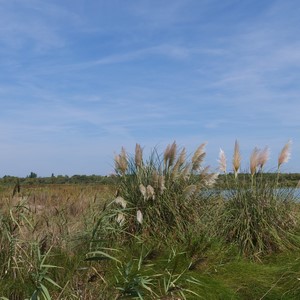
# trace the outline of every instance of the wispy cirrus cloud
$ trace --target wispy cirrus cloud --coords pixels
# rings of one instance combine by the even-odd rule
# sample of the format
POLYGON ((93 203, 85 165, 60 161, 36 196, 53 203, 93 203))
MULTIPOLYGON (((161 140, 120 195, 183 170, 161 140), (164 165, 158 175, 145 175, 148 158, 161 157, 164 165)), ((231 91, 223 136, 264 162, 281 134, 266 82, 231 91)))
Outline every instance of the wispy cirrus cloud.
MULTIPOLYGON (((53 173, 71 173, 89 173, 87 169, 96 170, 92 159, 99 161, 99 171, 106 173, 110 166, 108 161, 123 144, 131 151, 137 141, 149 148, 176 140, 192 150, 201 142, 209 141, 207 161, 214 166, 220 146, 230 152, 235 138, 240 139, 246 156, 254 147, 268 144, 275 149, 285 143, 287 138, 294 138, 299 130, 299 86, 300 45, 296 38, 300 26, 298 1, 249 1, 238 2, 231 0, 224 2, 216 1, 176 0, 171 3, 144 0, 137 3, 126 3, 91 1, 75 1, 71 4, 67 2, 34 0, 9 2, 0 0, 2 7, 0 14, 0 94, 1 107, 0 116, 0 147, 11 162, 14 157, 26 157, 26 164, 19 158, 20 173, 27 172, 31 162, 34 171, 46 174, 51 167, 53 173), (83 159, 86 165, 76 164, 83 159), (43 161, 41 151, 45 153, 43 161)), ((16 168, 0 160, 4 173, 13 173, 16 168)), ((290 169, 300 169, 300 163, 296 158, 290 169)), ((295 141, 294 150, 299 150, 300 144, 295 141)))

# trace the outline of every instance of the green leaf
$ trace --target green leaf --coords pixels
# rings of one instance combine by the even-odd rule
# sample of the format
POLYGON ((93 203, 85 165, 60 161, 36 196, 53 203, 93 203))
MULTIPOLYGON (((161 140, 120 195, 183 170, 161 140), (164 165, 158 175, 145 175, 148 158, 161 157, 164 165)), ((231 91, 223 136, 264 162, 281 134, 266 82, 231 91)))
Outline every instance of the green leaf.
POLYGON ((63 269, 63 267, 51 265, 46 264, 42 264, 41 267, 44 268, 58 268, 63 269))
POLYGON ((91 252, 86 255, 91 256, 85 259, 86 261, 97 260, 110 259, 115 261, 119 263, 121 263, 121 261, 117 259, 117 258, 106 253, 102 251, 94 251, 96 252, 91 252))
POLYGON ((61 287, 54 281, 50 278, 48 277, 43 278, 55 286, 61 289, 63 288, 61 287))
POLYGON ((40 284, 42 291, 42 293, 45 299, 47 300, 51 300, 51 297, 47 288, 42 284, 40 284))
POLYGON ((38 300, 39 299, 38 292, 39 294, 39 289, 37 289, 37 291, 36 289, 30 298, 30 300, 38 300))

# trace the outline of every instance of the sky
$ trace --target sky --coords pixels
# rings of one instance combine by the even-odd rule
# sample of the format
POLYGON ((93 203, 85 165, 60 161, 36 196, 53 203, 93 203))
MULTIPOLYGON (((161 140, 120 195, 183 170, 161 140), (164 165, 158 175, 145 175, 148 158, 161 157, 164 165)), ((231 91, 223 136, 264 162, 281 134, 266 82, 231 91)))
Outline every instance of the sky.
POLYGON ((155 147, 161 152, 174 140, 190 154, 203 142, 208 142, 205 164, 216 170, 219 148, 224 150, 230 164, 236 138, 240 144, 243 170, 249 167, 249 156, 254 147, 270 147, 270 160, 266 167, 269 171, 276 169, 278 155, 288 140, 292 140, 292 153, 290 161, 282 167, 284 172, 300 172, 300 17, 300 2, 296 0, 122 0, 0 0, 0 177, 7 175, 26 177, 32 171, 40 176, 86 174, 108 175, 114 171, 114 157, 124 145, 128 153, 134 153, 135 144, 139 143, 146 153, 155 147))

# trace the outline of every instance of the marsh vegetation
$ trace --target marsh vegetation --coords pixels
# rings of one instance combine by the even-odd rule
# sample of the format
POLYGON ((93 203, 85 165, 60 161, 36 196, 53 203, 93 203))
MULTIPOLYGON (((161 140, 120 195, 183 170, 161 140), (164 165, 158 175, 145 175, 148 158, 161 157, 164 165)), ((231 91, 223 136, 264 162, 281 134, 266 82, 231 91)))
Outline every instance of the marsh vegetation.
POLYGON ((221 149, 219 159, 219 174, 211 171, 204 163, 205 153, 205 144, 201 144, 194 153, 188 154, 185 148, 179 148, 174 141, 162 154, 155 150, 145 159, 141 146, 137 144, 134 155, 130 155, 122 148, 121 153, 115 157, 116 176, 103 182, 63 184, 51 183, 34 185, 22 182, 17 190, 7 182, 1 183, 0 220, 0 299, 22 300, 27 299, 186 299, 300 299, 300 278, 299 248, 300 242, 299 219, 299 206, 294 187, 283 187, 280 170, 282 165, 288 161, 290 153, 290 142, 285 145, 279 155, 277 169, 271 174, 264 171, 268 156, 268 149, 254 149, 249 161, 249 171, 240 173, 241 157, 238 141, 234 147, 233 160, 229 162, 221 149))

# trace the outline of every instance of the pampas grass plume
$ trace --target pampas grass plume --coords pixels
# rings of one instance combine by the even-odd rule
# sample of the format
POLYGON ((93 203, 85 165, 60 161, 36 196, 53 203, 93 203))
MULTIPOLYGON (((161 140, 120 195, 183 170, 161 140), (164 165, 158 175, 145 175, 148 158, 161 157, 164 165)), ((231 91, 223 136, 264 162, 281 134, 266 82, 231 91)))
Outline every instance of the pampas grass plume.
POLYGON ((147 197, 147 192, 146 187, 142 184, 140 184, 139 187, 139 189, 144 198, 144 201, 147 197))
POLYGON ((137 218, 138 223, 142 224, 143 220, 143 215, 141 211, 139 210, 137 210, 136 218, 137 218))
POLYGON ((211 187, 215 184, 217 179, 218 179, 219 174, 217 173, 211 173, 213 174, 208 174, 205 178, 205 183, 207 187, 211 187))
POLYGON ((237 176, 237 174, 240 168, 241 162, 240 148, 239 145, 238 141, 236 139, 234 148, 233 163, 233 171, 234 169, 235 179, 237 176))
POLYGON ((222 172, 226 173, 227 166, 227 162, 226 157, 224 152, 220 147, 219 157, 219 161, 218 159, 219 165, 219 170, 222 172))
POLYGON ((127 205, 127 201, 123 198, 120 196, 118 196, 114 201, 115 203, 121 205, 123 209, 124 208, 125 209, 127 205))
POLYGON ((124 147, 122 147, 121 152, 122 153, 116 156, 115 157, 115 168, 116 170, 121 172, 124 175, 128 167, 127 155, 125 150, 124 147))
POLYGON ((147 195, 147 199, 151 199, 155 200, 155 193, 154 188, 150 185, 148 185, 146 189, 147 195))
POLYGON ((283 148, 280 154, 279 153, 278 162, 278 170, 283 163, 287 163, 289 160, 291 156, 291 152, 290 150, 292 141, 290 139, 285 146, 283 148))
POLYGON ((256 170, 259 164, 259 158, 260 150, 256 147, 255 147, 252 152, 252 153, 250 157, 250 171, 253 177, 256 172, 256 170))
POLYGON ((116 220, 119 225, 122 226, 125 221, 125 215, 122 213, 118 213, 117 218, 116 220))
POLYGON ((141 167, 142 165, 142 149, 140 145, 138 144, 136 144, 135 151, 135 161, 136 167, 141 167))
POLYGON ((258 161, 258 166, 259 166, 261 170, 269 159, 270 154, 269 149, 266 145, 266 147, 264 149, 259 152, 258 161))
POLYGON ((192 158, 192 171, 198 170, 200 166, 200 165, 204 159, 205 155, 205 151, 204 150, 207 143, 205 142, 200 145, 195 152, 192 158))

